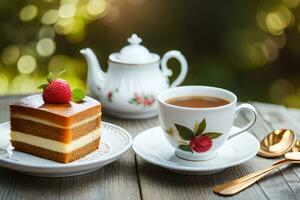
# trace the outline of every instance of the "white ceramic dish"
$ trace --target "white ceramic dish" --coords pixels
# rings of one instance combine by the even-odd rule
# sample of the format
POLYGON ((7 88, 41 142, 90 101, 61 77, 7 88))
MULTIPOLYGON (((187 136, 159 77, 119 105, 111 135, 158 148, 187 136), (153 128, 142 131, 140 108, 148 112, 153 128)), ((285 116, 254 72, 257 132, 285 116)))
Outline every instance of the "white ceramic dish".
MULTIPOLYGON (((184 160, 176 156, 174 148, 168 143, 166 139, 160 126, 146 130, 135 137, 132 146, 135 153, 142 158, 147 161, 151 163, 165 168, 172 171, 179 173, 193 175, 203 175, 216 173, 221 171, 229 167, 241 164, 254 157, 257 153, 259 149, 259 143, 257 139, 249 132, 245 132, 227 141, 217 152, 217 156, 211 160, 203 161, 190 161, 184 160)), ((233 127, 231 132, 240 130, 238 127, 233 127)))
POLYGON ((17 151, 12 149, 9 139, 10 126, 9 122, 0 124, 0 131, 1 135, 0 140, 0 166, 4 167, 26 174, 45 177, 65 177, 78 175, 88 173, 96 170, 118 159, 131 147, 132 141, 132 137, 127 131, 120 127, 106 122, 102 122, 100 148, 88 155, 76 161, 66 164, 59 163, 48 160, 17 151))

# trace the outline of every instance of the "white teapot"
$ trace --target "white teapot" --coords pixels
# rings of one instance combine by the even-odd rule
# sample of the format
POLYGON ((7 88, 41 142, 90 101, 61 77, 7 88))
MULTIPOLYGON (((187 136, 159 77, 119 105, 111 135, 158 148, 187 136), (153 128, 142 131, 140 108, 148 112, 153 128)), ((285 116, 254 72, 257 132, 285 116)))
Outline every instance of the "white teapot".
POLYGON ((135 33, 127 40, 129 44, 121 49, 120 52, 112 53, 109 57, 108 61, 109 65, 106 73, 102 71, 95 55, 91 49, 87 48, 80 51, 80 53, 84 55, 87 61, 88 67, 87 83, 92 93, 96 95, 100 100, 103 106, 104 112, 120 118, 133 119, 149 118, 158 115, 158 105, 156 99, 159 93, 171 87, 175 87, 183 82, 182 81, 186 78, 188 68, 186 58, 178 51, 173 50, 166 53, 162 58, 160 63, 160 56, 149 52, 149 50, 140 44, 142 40, 135 33), (181 63, 181 70, 179 75, 171 85, 169 85, 168 77, 172 75, 172 71, 167 66, 167 61, 171 58, 175 58, 181 63))

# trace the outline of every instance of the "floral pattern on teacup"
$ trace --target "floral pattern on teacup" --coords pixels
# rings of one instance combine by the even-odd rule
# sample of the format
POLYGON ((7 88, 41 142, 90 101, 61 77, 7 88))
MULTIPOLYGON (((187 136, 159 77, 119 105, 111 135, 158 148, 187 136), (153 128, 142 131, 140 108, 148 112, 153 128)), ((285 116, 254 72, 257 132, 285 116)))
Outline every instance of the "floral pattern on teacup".
MULTIPOLYGON (((178 148, 184 151, 192 152, 192 153, 196 152, 200 153, 207 152, 212 146, 214 138, 215 139, 221 136, 222 134, 223 133, 213 132, 204 132, 206 128, 206 121, 204 118, 199 124, 196 120, 194 127, 194 131, 182 125, 176 124, 175 122, 175 127, 178 133, 179 137, 183 140, 185 144, 179 144, 178 148)), ((173 136, 175 132, 173 128, 168 128, 166 131, 168 135, 173 136)))
POLYGON ((130 104, 137 105, 143 105, 144 107, 148 107, 152 106, 155 101, 155 99, 153 95, 140 95, 136 93, 135 92, 134 97, 133 97, 128 101, 130 104))

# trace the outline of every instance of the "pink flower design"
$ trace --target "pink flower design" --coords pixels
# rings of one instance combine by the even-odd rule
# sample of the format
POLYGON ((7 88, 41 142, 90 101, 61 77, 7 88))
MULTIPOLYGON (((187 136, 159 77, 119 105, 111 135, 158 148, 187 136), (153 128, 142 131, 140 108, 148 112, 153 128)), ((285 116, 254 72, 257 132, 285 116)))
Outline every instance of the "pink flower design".
POLYGON ((144 98, 143 97, 138 95, 138 94, 133 95, 135 96, 135 99, 137 103, 142 104, 143 104, 144 100, 144 98))
POLYGON ((146 106, 151 106, 153 102, 153 99, 145 99, 143 103, 145 107, 146 106))
POLYGON ((139 105, 144 105, 142 106, 147 107, 152 106, 155 101, 154 97, 151 95, 140 95, 136 93, 135 92, 134 97, 133 97, 128 101, 130 104, 139 105))

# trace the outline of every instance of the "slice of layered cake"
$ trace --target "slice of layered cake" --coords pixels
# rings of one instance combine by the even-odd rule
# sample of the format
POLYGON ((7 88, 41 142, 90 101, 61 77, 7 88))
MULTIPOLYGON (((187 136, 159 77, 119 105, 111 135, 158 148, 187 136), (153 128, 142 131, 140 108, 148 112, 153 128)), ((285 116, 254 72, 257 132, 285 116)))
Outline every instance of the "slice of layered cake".
POLYGON ((14 104, 10 106, 11 120, 11 142, 16 150, 28 153, 37 156, 63 163, 67 163, 78 159, 86 155, 99 148, 101 116, 101 107, 99 102, 89 97, 85 97, 80 103, 70 102, 67 104, 50 104, 44 103, 41 95, 33 95, 22 99, 14 104))
POLYGON ((39 87, 43 89, 43 94, 34 95, 26 97, 15 103, 10 106, 11 132, 11 142, 13 147, 17 150, 51 160, 63 163, 71 162, 85 156, 99 148, 101 119, 101 104, 96 100, 89 97, 85 97, 84 92, 77 89, 72 91, 69 85, 65 80, 59 79, 53 79, 51 75, 47 79, 48 83, 39 87))

